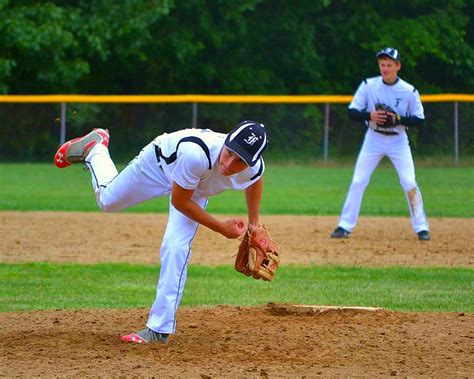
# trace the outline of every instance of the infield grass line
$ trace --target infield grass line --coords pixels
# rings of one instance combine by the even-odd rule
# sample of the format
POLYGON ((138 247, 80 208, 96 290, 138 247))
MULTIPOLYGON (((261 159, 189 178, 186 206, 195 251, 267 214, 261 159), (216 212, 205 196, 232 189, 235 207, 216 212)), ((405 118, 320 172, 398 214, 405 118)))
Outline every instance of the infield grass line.
MULTIPOLYGON (((466 268, 417 268, 395 267, 373 268, 334 266, 285 266, 279 269, 276 279, 269 283, 248 278, 236 272, 232 266, 212 266, 190 265, 188 272, 188 279, 182 302, 182 306, 212 306, 222 304, 248 306, 270 303, 280 303, 377 307, 401 311, 450 312, 474 312, 474 299, 472 295, 474 284, 474 270, 466 268)), ((10 264, 2 263, 0 267, 0 312, 10 312, 47 309, 117 308, 150 307, 154 299, 160 266, 121 264, 95 264, 91 265, 42 263, 10 264)))
MULTIPOLYGON (((89 172, 84 172, 82 165, 76 165, 63 169, 58 169, 52 164, 10 164, 2 163, 0 167, 0 211, 99 211, 95 202, 89 172)), ((261 208, 262 214, 327 215, 338 215, 342 208, 353 172, 353 168, 325 168, 305 166, 286 166, 268 165, 264 176, 264 194, 261 208)), ((417 180, 422 192, 425 207, 428 217, 435 216, 473 218, 474 214, 474 168, 466 167, 455 168, 417 168, 417 180)), ((374 173, 365 194, 361 210, 361 216, 409 216, 408 206, 395 169, 385 162, 374 173)), ((246 214, 245 198, 242 191, 225 191, 218 196, 210 198, 208 209, 211 213, 222 214, 246 214)), ((166 213, 168 209, 168 198, 164 197, 141 204, 124 211, 140 213, 145 212, 166 213)))

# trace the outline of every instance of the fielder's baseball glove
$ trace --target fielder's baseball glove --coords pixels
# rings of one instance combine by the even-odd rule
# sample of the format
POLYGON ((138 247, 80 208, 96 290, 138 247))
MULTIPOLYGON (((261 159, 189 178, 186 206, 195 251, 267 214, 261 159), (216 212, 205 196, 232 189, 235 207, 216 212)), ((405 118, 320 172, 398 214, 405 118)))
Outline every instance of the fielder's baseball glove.
POLYGON ((382 124, 376 124, 380 127, 385 128, 389 128, 394 127, 400 124, 400 115, 388 105, 381 103, 377 103, 375 104, 375 108, 378 112, 380 110, 384 111, 387 116, 386 121, 382 124), (395 118, 388 114, 389 112, 395 114, 395 118))
POLYGON ((265 226, 259 225, 260 226, 251 233, 248 230, 240 244, 235 262, 235 269, 247 276, 251 276, 256 279, 261 279, 266 281, 270 281, 274 279, 275 273, 280 263, 278 249, 275 243, 271 238, 265 226))

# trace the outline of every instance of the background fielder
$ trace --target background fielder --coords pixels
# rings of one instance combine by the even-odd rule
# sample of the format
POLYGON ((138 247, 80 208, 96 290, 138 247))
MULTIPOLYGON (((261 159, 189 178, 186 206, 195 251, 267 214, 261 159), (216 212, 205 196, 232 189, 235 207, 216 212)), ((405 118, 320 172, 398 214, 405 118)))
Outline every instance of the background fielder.
POLYGON ((388 47, 380 51, 376 55, 381 76, 366 79, 360 84, 349 107, 349 117, 355 121, 365 121, 368 127, 355 167, 353 178, 340 217, 338 226, 331 235, 332 239, 349 237, 357 222, 364 192, 369 182, 373 172, 384 156, 388 157, 397 171, 401 184, 406 196, 411 217, 413 230, 417 233, 419 240, 430 240, 429 227, 425 213, 421 193, 415 179, 415 169, 406 131, 408 127, 417 127, 422 125, 424 121, 424 112, 418 91, 410 84, 398 77, 398 72, 401 68, 400 55, 396 49, 388 47), (389 111, 375 109, 379 107, 391 109, 389 111))
POLYGON ((176 313, 183 294, 191 252, 191 246, 200 223, 228 238, 235 239, 248 230, 252 233, 259 225, 259 213, 263 184, 262 178, 265 167, 262 154, 268 143, 265 127, 261 124, 253 121, 241 121, 228 135, 200 129, 187 129, 159 136, 145 147, 135 159, 122 171, 118 173, 108 151, 109 135, 107 130, 97 129, 83 137, 69 141, 60 147, 53 160, 58 167, 66 167, 73 163, 85 163, 91 172, 93 187, 99 207, 105 211, 117 211, 153 198, 170 194, 169 216, 160 251, 160 273, 156 295, 145 329, 122 337, 124 341, 136 343, 159 342, 167 343, 169 334, 176 332, 176 313), (248 226, 242 218, 219 221, 205 211, 209 196, 215 195, 227 189, 245 190, 248 215, 248 226))

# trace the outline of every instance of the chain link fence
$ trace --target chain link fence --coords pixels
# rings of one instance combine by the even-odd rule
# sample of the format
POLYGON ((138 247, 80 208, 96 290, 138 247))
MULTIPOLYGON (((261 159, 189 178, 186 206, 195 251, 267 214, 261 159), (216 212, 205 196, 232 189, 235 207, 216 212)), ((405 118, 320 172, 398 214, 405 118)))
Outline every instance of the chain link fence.
MULTIPOLYGON (((126 162, 136 155, 142 147, 159 134, 190 127, 209 128, 226 134, 241 119, 251 119, 264 123, 268 130, 270 142, 265 157, 268 162, 280 163, 341 164, 353 161, 360 148, 366 128, 364 124, 350 121, 347 114, 347 106, 350 100, 336 103, 324 102, 293 103, 265 102, 266 96, 262 102, 168 102, 158 103, 136 102, 131 103, 119 102, 84 102, 34 103, 0 102, 0 161, 5 162, 49 162, 60 143, 66 140, 86 133, 95 127, 108 128, 111 133, 111 154, 115 160, 126 162)), ((424 127, 419 130, 413 129, 408 132, 413 153, 417 160, 430 165, 474 165, 474 95, 472 101, 440 101, 432 102, 423 100, 426 120, 424 127)))

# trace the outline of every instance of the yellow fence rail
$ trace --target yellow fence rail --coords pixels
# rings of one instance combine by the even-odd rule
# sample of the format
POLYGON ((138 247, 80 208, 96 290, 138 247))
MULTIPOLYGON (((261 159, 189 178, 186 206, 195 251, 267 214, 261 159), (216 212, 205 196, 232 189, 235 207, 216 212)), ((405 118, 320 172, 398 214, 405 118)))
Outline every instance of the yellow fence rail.
MULTIPOLYGON (((185 95, 75 95, 59 94, 57 95, 0 95, 0 103, 277 103, 298 104, 311 103, 340 104, 349 103, 352 99, 352 95, 241 95, 195 95, 191 94, 185 95)), ((474 94, 438 94, 434 95, 421 95, 422 102, 474 102, 474 94)))
MULTIPOLYGON (((343 112, 344 104, 348 104, 352 101, 353 95, 206 95, 202 94, 116 95, 48 94, 44 95, 0 95, 0 105, 5 104, 23 103, 30 104, 57 104, 60 108, 60 117, 55 118, 60 122, 59 144, 65 143, 68 119, 67 108, 73 104, 170 104, 186 104, 183 109, 189 104, 190 114, 189 125, 196 128, 198 124, 198 116, 200 104, 260 104, 265 105, 280 104, 284 105, 299 104, 315 104, 322 105, 322 154, 324 162, 327 162, 329 154, 329 134, 331 114, 338 114, 334 112, 343 112)), ((439 109, 444 115, 438 115, 439 122, 452 126, 452 133, 454 161, 458 165, 460 147, 464 149, 465 143, 460 145, 461 131, 466 130, 462 141, 470 135, 471 129, 462 129, 466 124, 465 118, 459 118, 460 108, 469 110, 474 102, 474 94, 458 94, 446 93, 444 94, 430 94, 422 95, 421 98, 424 103, 440 103, 440 108, 435 104, 432 109, 439 109)), ((446 134, 445 139, 452 138, 446 134)), ((441 150, 446 148, 441 145, 441 150)))

